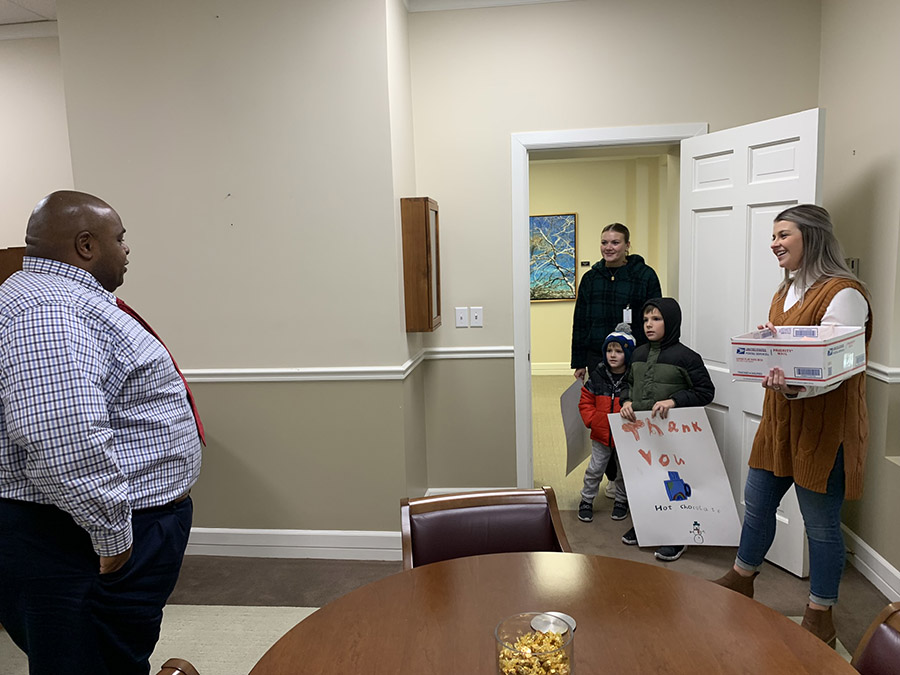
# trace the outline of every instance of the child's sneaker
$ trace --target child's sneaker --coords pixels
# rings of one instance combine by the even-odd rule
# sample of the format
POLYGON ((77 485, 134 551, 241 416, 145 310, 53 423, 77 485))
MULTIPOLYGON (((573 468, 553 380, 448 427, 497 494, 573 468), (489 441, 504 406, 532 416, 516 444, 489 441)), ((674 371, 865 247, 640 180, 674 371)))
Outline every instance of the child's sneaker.
POLYGON ((621 539, 622 543, 629 545, 638 545, 638 538, 637 540, 635 529, 632 527, 629 531, 624 534, 621 539))
POLYGON ((687 546, 684 545, 680 546, 663 546, 657 549, 654 556, 659 560, 669 562, 675 561, 681 557, 686 550, 687 546))
POLYGON ((593 518, 593 509, 592 502, 582 500, 579 505, 578 512, 578 517, 580 521, 587 522, 592 522, 593 518))
POLYGON ((625 519, 627 516, 629 508, 627 502, 616 501, 612 510, 611 518, 616 521, 625 519))

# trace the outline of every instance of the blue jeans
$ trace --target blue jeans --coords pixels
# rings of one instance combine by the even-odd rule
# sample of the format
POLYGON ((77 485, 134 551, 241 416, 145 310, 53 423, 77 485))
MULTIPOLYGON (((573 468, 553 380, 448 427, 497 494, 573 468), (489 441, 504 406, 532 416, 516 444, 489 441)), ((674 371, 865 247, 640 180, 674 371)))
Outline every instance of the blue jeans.
MULTIPOLYGON (((795 487, 808 541, 810 561, 810 601, 828 607, 837 603, 840 580, 843 572, 845 551, 840 518, 845 482, 843 451, 842 445, 838 450, 836 460, 828 479, 825 494, 817 493, 799 486, 795 487)), ((753 571, 758 570, 774 540, 776 528, 776 510, 793 481, 793 477, 778 477, 769 471, 750 468, 744 492, 746 508, 740 543, 735 564, 744 570, 753 571)))

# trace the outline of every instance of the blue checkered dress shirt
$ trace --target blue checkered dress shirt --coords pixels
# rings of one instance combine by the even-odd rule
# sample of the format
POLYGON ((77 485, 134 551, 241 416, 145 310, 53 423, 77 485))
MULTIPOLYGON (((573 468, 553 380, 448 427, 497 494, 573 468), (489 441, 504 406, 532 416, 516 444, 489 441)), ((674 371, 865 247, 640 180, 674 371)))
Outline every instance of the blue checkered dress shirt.
POLYGON ((131 510, 166 504, 186 492, 195 482, 200 470, 201 444, 183 384, 166 349, 132 318, 118 308, 113 294, 107 291, 85 270, 54 260, 25 257, 23 268, 0 286, 0 497, 53 505, 70 514, 90 536, 97 554, 111 557, 132 545, 131 510))

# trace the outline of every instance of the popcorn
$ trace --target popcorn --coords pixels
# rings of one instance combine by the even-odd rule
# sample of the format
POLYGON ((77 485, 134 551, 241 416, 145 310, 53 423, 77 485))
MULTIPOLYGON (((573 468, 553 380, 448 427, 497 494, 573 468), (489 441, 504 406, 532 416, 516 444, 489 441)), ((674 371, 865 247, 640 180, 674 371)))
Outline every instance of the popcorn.
POLYGON ((571 671, 568 656, 563 648, 564 642, 562 635, 555 632, 546 632, 535 631, 519 636, 514 645, 514 649, 504 648, 499 653, 499 675, 570 675, 571 671))

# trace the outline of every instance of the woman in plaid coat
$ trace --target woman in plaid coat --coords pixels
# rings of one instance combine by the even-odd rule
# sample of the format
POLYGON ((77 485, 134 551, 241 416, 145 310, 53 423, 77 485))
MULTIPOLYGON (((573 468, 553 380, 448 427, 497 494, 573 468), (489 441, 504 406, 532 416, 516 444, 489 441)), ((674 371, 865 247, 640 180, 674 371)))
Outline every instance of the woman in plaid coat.
MULTIPOLYGON (((632 324, 631 311, 638 314, 646 301, 662 295, 659 279, 655 271, 638 254, 629 254, 630 236, 628 228, 621 223, 612 223, 604 228, 601 235, 601 251, 603 259, 597 262, 581 279, 574 309, 571 356, 571 364, 576 378, 584 379, 586 373, 591 373, 603 359, 602 349, 606 337, 622 322, 632 324)), ((640 327, 633 331, 638 345, 647 341, 640 327)), ((640 324, 642 318, 638 315, 635 320, 640 324)))

